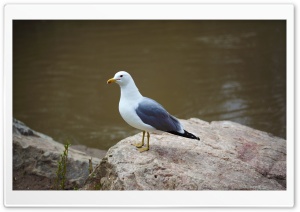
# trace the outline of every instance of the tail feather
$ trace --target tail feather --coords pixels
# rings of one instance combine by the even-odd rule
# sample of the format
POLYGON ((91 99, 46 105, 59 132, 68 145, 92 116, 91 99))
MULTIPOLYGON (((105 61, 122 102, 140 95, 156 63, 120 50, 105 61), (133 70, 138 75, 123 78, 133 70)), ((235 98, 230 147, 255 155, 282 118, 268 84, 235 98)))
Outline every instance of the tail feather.
POLYGON ((176 132, 178 131, 168 131, 168 133, 169 133, 180 136, 192 139, 200 140, 200 138, 196 136, 191 133, 190 133, 185 130, 184 129, 184 133, 176 132))

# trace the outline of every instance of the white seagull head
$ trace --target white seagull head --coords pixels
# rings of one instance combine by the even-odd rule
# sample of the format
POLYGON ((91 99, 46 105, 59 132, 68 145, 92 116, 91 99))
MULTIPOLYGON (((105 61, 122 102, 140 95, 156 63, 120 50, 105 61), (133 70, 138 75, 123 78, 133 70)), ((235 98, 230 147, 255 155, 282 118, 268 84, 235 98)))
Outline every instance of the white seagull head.
POLYGON ((118 84, 122 87, 122 86, 126 86, 129 83, 133 81, 133 80, 130 74, 124 71, 120 71, 116 73, 115 76, 107 81, 107 84, 109 84, 113 82, 117 83, 118 84))

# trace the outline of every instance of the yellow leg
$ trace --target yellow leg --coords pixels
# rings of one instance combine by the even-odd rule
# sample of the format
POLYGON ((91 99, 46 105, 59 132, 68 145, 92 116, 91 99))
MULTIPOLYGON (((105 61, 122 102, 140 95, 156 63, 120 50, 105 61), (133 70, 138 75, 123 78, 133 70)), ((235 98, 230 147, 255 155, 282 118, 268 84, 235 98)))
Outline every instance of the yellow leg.
POLYGON ((148 131, 147 134, 147 146, 143 148, 140 148, 139 151, 141 152, 148 151, 150 147, 149 145, 150 135, 148 131))
POLYGON ((140 148, 144 145, 144 141, 145 131, 143 131, 143 132, 142 142, 140 143, 134 144, 132 144, 138 148, 140 148))

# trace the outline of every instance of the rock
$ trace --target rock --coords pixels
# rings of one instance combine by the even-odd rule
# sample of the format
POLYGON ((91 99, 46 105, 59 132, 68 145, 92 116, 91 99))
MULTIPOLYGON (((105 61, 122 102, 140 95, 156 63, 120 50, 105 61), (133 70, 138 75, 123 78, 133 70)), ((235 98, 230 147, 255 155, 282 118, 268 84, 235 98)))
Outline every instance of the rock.
MULTIPOLYGON (((58 162, 64 150, 64 145, 55 141, 51 138, 35 131, 26 126, 25 124, 15 119, 13 121, 13 189, 16 190, 34 189, 35 190, 56 189, 55 186, 56 173, 58 166, 58 162)), ((89 160, 92 157, 81 151, 71 148, 69 148, 67 164, 66 178, 67 180, 66 189, 75 189, 81 187, 89 175, 89 160)), ((93 156, 92 161, 92 166, 94 167, 99 164, 101 155, 98 157, 93 156)))
POLYGON ((229 121, 217 121, 210 123, 202 121, 198 119, 193 118, 189 120, 181 120, 186 130, 200 137, 200 141, 185 138, 168 134, 169 133, 157 134, 151 134, 149 151, 140 153, 132 144, 140 141, 142 137, 142 133, 127 138, 121 141, 109 149, 106 155, 87 180, 83 188, 85 190, 97 189, 108 190, 286 190, 286 140, 276 137, 264 132, 229 121))
POLYGON ((95 157, 96 158, 100 158, 100 159, 104 158, 107 152, 106 150, 102 150, 94 148, 92 148, 82 145, 71 145, 70 148, 73 149, 86 153, 88 155, 93 158, 95 157))

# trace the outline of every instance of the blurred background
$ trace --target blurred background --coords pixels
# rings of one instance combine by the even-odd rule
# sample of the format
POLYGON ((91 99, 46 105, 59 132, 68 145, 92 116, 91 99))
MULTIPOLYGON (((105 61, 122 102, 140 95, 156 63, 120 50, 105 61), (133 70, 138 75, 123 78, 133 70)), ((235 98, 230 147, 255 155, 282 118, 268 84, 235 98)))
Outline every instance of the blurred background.
POLYGON ((139 132, 125 123, 119 114, 118 105, 120 94, 119 86, 115 84, 106 85, 106 81, 121 69, 131 73, 142 95, 152 98, 160 103, 172 114, 181 119, 187 119, 194 117, 207 121, 231 120, 281 137, 286 139, 286 22, 278 20, 260 21, 238 21, 164 20, 160 21, 140 20, 94 20, 88 21, 72 20, 68 21, 56 20, 13 20, 13 116, 35 130, 50 136, 63 144, 68 140, 73 144, 79 144, 106 150, 124 138, 139 132))

